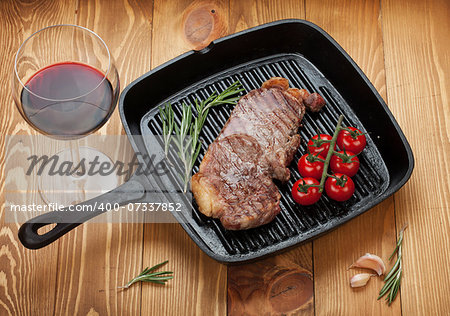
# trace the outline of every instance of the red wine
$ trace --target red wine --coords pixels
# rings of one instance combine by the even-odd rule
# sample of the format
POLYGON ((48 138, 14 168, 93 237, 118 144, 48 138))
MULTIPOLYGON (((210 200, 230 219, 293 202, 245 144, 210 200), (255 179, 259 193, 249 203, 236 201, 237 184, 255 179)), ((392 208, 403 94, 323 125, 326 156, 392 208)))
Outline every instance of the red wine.
POLYGON ((116 102, 117 95, 114 95, 111 83, 105 78, 103 73, 92 67, 84 64, 72 62, 66 62, 50 65, 40 70, 31 77, 22 91, 21 100, 24 115, 28 121, 43 133, 56 136, 80 136, 88 134, 103 125, 112 113, 116 102))

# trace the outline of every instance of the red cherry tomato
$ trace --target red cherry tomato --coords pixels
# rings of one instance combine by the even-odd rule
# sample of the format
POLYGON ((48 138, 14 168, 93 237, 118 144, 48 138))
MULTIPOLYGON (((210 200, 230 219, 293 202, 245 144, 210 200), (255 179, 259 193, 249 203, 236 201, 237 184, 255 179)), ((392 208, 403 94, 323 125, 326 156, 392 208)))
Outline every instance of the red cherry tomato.
POLYGON ((315 159, 319 159, 326 160, 321 155, 315 156, 307 154, 305 154, 299 159, 298 164, 298 170, 302 177, 311 177, 317 179, 321 179, 324 167, 324 162, 315 159))
POLYGON ((351 178, 343 174, 338 173, 333 176, 336 178, 328 177, 325 183, 325 190, 328 196, 332 199, 336 201, 345 201, 349 199, 353 194, 355 190, 355 185, 351 178))
POLYGON ((311 187, 307 188, 306 192, 302 192, 302 185, 311 185, 309 184, 319 185, 319 181, 313 178, 308 177, 300 179, 295 183, 292 189, 292 196, 294 200, 298 203, 302 205, 311 205, 317 202, 323 194, 319 192, 319 187, 311 187))
POLYGON ((340 157, 334 153, 330 161, 330 166, 331 170, 335 173, 341 173, 346 175, 352 177, 356 174, 359 168, 360 164, 358 157, 353 153, 349 151, 340 151, 337 153, 344 156, 340 157), (347 156, 347 158, 344 157, 347 156))
POLYGON ((365 148, 366 144, 366 137, 361 131, 356 128, 352 127, 346 127, 353 132, 345 130, 340 131, 337 138, 337 144, 340 149, 344 149, 354 153, 359 154, 365 148))
POLYGON ((322 142, 323 140, 327 141, 331 141, 332 137, 332 136, 325 134, 320 134, 313 136, 308 142, 308 149, 310 153, 314 154, 318 154, 318 153, 324 157, 326 157, 330 147, 330 143, 328 142, 322 142))

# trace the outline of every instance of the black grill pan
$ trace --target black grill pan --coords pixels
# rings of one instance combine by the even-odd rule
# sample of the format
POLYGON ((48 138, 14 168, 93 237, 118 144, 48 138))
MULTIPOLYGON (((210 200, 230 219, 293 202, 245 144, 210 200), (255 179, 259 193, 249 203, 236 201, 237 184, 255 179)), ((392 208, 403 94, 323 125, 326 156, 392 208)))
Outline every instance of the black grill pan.
MULTIPOLYGON (((216 260, 228 263, 245 261, 261 257, 314 238, 342 224, 373 207, 398 190, 410 178, 414 163, 411 149, 400 128, 382 99, 368 79, 340 46, 318 26, 304 20, 283 20, 260 26, 214 41, 206 49, 186 53, 147 73, 129 85, 123 92, 120 99, 119 110, 125 130, 135 151, 153 153, 158 150, 148 144, 146 134, 161 134, 161 119, 158 112, 158 106, 171 101, 178 119, 182 103, 205 98, 214 91, 221 91, 236 80, 240 81, 247 92, 261 86, 262 82, 273 76, 288 78, 292 87, 305 88, 309 91, 321 93, 328 105, 318 114, 306 113, 300 133, 303 141, 290 167, 292 180, 285 184, 277 183, 281 194, 281 212, 274 221, 264 226, 245 231, 226 231, 217 220, 206 217, 199 212, 194 200, 191 208, 175 216, 188 234, 204 252, 216 260), (298 205, 291 198, 290 189, 299 176, 296 163, 302 154, 306 152, 306 140, 318 132, 332 133, 340 113, 345 115, 344 125, 353 126, 367 132, 368 145, 360 156, 361 165, 360 170, 354 178, 356 187, 355 196, 343 203, 332 201, 324 195, 316 205, 306 207, 298 205)), ((56 215, 42 215, 23 225, 19 233, 22 243, 29 248, 39 248, 51 242, 79 224, 60 224, 46 235, 37 235, 37 229, 47 223, 58 223, 56 215)), ((112 202, 126 203, 131 200, 151 202, 151 195, 144 193, 158 187, 152 179, 134 176, 125 184, 113 191, 85 203, 90 204, 100 199, 112 202)), ((220 106, 211 110, 202 132, 203 150, 194 168, 195 173, 208 145, 216 138, 232 111, 232 106, 220 106)), ((86 220, 98 214, 91 214, 86 220)))

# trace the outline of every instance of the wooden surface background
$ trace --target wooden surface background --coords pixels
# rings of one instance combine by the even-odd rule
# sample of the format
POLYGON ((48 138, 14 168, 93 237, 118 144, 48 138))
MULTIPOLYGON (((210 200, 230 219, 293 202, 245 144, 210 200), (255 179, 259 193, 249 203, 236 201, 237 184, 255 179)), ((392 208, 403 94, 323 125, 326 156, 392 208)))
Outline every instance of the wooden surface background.
MULTIPOLYGON (((13 56, 22 41, 33 32, 47 25, 71 22, 96 31, 108 44, 115 58, 123 87, 145 72, 188 50, 205 46, 213 39, 264 23, 285 18, 300 18, 316 23, 337 40, 363 70, 383 97, 402 128, 414 152, 416 164, 412 178, 399 192, 373 209, 323 237, 279 255, 247 265, 227 267, 216 262, 202 253, 177 224, 85 224, 44 249, 33 251, 25 249, 17 240, 18 225, 4 223, 4 194, 1 195, 0 224, 0 315, 225 315, 443 315, 448 315, 450 310, 449 173, 450 2, 446 0, 337 0, 189 1, 185 0, 45 1, 4 1, 0 2, 0 38, 1 172, 1 189, 5 187, 5 135, 35 133, 20 116, 13 102, 9 87, 13 56), (383 282, 374 277, 364 289, 350 289, 348 280, 355 272, 346 268, 364 252, 376 253, 386 260, 393 247, 399 228, 406 222, 410 223, 404 240, 404 276, 400 295, 390 307, 375 298, 383 282), (152 265, 169 258, 169 267, 176 277, 165 286, 147 284, 137 285, 125 291, 114 290, 140 272, 144 266, 152 265)), ((124 134, 117 111, 98 134, 124 134)))

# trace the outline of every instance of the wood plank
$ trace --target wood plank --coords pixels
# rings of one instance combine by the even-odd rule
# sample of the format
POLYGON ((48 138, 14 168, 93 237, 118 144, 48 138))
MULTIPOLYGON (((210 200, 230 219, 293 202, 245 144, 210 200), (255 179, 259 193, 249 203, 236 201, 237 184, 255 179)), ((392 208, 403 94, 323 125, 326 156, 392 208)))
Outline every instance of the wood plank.
MULTIPOLYGON (((23 247, 17 238, 18 224, 5 223, 5 197, 4 193, 5 185, 5 147, 6 135, 17 134, 35 134, 34 130, 24 121, 14 103, 9 89, 14 56, 21 43, 34 32, 48 25, 66 22, 74 23, 75 4, 64 1, 40 1, 28 3, 12 1, 0 1, 0 8, 1 16, 0 23, 1 32, 0 37, 2 52, 0 56, 0 85, 5 88, 0 95, 0 103, 2 107, 0 142, 1 148, 0 159, 1 171, 0 248, 0 315, 37 315, 52 314, 54 310, 54 299, 56 279, 58 248, 57 242, 44 249, 37 251, 28 250, 23 247)), ((35 201, 36 196, 30 193, 26 197, 28 203, 35 201)))
POLYGON ((228 266, 228 315, 314 315, 314 283, 312 261, 312 253, 311 242, 282 254, 263 259, 252 263, 232 266, 228 266))
POLYGON ((212 40, 223 36, 228 33, 228 1, 196 1, 194 2, 186 0, 178 1, 172 1, 154 0, 154 21, 152 43, 153 41, 152 56, 152 67, 155 67, 183 53, 192 49, 200 49, 205 45, 209 44, 212 40))
POLYGON ((305 19, 304 1, 300 1, 290 0, 286 1, 266 0, 259 1, 257 0, 242 1, 236 0, 230 0, 230 33, 234 33, 252 27, 262 24, 282 19, 294 18, 301 19, 305 19))
MULTIPOLYGON (((142 271, 142 244, 143 228, 141 224, 93 223, 85 223, 61 239, 60 255, 55 308, 55 314, 80 314, 97 313, 101 315, 140 315, 140 307, 141 293, 139 284, 127 290, 118 290, 117 287, 123 285, 142 271)), ((107 44, 116 61, 122 88, 150 68, 152 8, 152 1, 123 1, 110 2, 94 1, 80 1, 77 16, 77 24, 95 31, 107 44)), ((110 120, 97 134, 117 135, 124 133, 117 110, 110 120)), ((133 153, 132 149, 125 137, 120 139, 111 157, 121 157, 121 153, 133 153)))
MULTIPOLYGON (((346 270, 356 259, 367 252, 379 255, 386 263, 395 243, 395 219, 393 197, 378 206, 341 227, 313 242, 315 279, 316 315, 342 314, 349 315, 383 315, 392 314, 396 315, 401 313, 399 299, 390 307, 376 299, 383 283, 381 278, 373 278, 366 287, 359 289, 352 289, 349 285, 350 277, 364 270, 346 270), (339 299, 335 299, 338 293, 339 299)), ((317 24, 330 34, 344 48, 360 67, 371 81, 384 99, 386 99, 386 91, 379 1, 372 0, 357 2, 347 0, 318 2, 306 0, 306 16, 309 21, 317 24)))
POLYGON ((415 156, 415 168, 411 179, 395 197, 395 204, 398 227, 408 221, 409 227, 405 234, 404 247, 404 276, 401 290, 402 300, 402 311, 404 315, 446 315, 450 309, 450 258, 448 251, 450 244, 450 215, 449 168, 450 154, 449 131, 450 43, 449 39, 450 21, 450 3, 445 0, 414 1, 404 2, 381 0, 383 20, 387 88, 387 93, 390 107, 409 141, 415 156))
MULTIPOLYGON (((199 249, 178 224, 146 224, 144 228, 144 246, 143 261, 144 265, 152 265, 168 259, 167 269, 174 271, 175 277, 164 287, 145 283, 142 287, 142 315, 222 315, 226 313, 226 267, 211 259, 199 249)), ((154 0, 154 12, 152 46, 152 67, 156 67, 162 63, 184 52, 194 48, 200 48, 215 38, 224 34, 228 19, 228 2, 208 2, 174 1, 154 0), (185 24, 190 18, 189 27, 185 24)))
MULTIPOLYGON (((260 315, 279 314, 314 315, 314 310, 312 252, 312 244, 308 243, 283 254, 248 264, 233 266, 228 267, 228 315, 260 315)), ((230 32, 237 32, 248 28, 280 19, 293 18, 305 19, 304 1, 275 1, 271 0, 259 1, 236 1, 232 0, 230 4, 230 32)))

